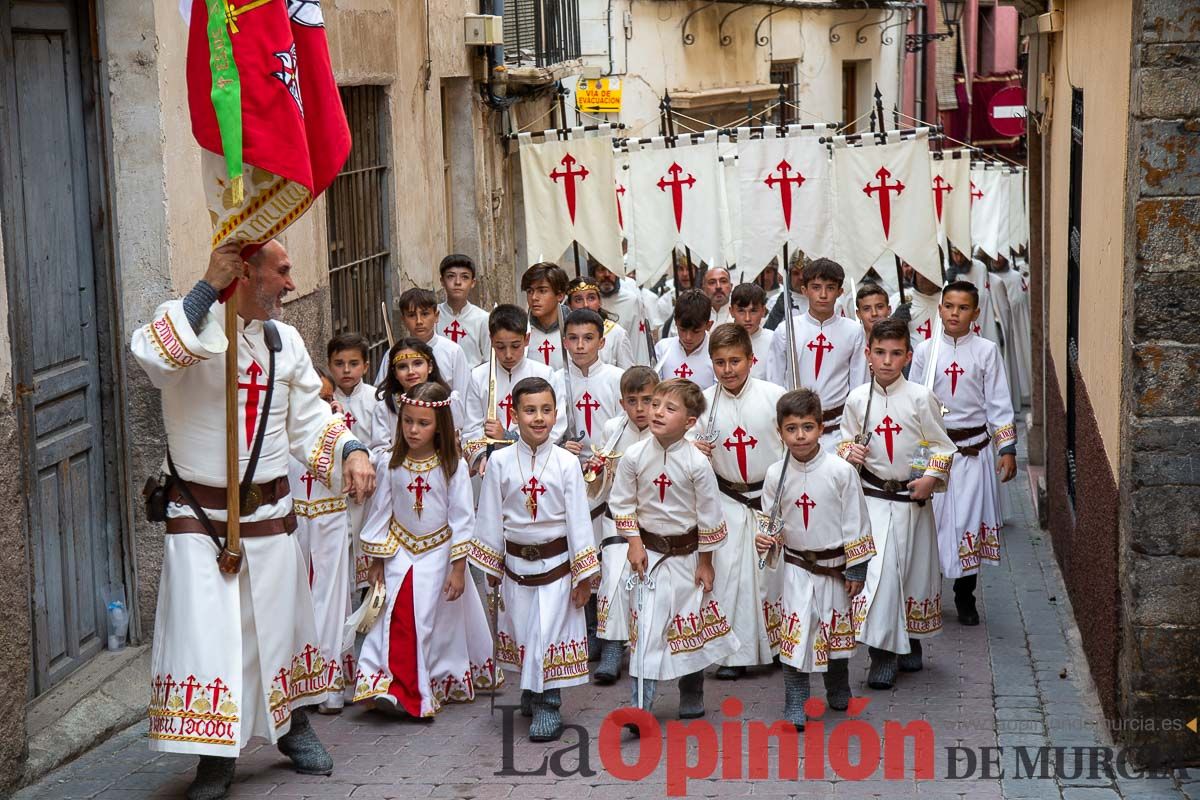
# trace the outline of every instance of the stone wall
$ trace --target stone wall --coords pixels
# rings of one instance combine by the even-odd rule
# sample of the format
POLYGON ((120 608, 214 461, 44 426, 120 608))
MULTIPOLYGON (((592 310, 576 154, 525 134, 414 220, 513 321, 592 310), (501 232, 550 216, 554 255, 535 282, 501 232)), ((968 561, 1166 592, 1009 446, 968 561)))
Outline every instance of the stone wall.
MULTIPOLYGON (((1200 644, 1200 529, 1195 512, 1200 505, 1200 394, 1195 383, 1200 366, 1200 287, 1200 155, 1200 14, 1192 0, 1143 0, 1135 17, 1131 99, 1128 240, 1126 338, 1132 380, 1125 390, 1123 438, 1129 444, 1123 456, 1121 535, 1125 589, 1122 600, 1121 714, 1128 719, 1174 720, 1200 704, 1200 672, 1196 668, 1200 644)), ((1149 762, 1200 764, 1195 733, 1183 730, 1128 731, 1126 741, 1146 748, 1149 762)))

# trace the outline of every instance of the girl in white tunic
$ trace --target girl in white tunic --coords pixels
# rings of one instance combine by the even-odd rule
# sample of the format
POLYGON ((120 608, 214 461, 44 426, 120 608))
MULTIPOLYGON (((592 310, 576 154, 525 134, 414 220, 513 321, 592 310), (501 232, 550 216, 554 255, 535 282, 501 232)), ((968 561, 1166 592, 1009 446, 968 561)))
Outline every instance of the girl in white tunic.
POLYGON ((809 673, 823 673, 829 707, 845 711, 850 699, 848 662, 856 647, 850 600, 861 590, 868 561, 875 553, 869 518, 858 475, 847 462, 821 450, 822 412, 819 397, 809 389, 790 391, 778 401, 776 419, 788 453, 767 470, 763 499, 769 519, 781 521, 781 542, 763 532, 755 537, 760 556, 775 548, 767 562, 781 559, 782 589, 776 605, 782 624, 780 650, 785 686, 784 718, 802 730, 805 720, 803 706, 810 693, 809 673))
POLYGON ((440 371, 432 347, 413 336, 398 340, 389 351, 388 358, 391 368, 386 379, 376 391, 377 402, 372 413, 371 438, 367 443, 372 452, 372 458, 377 466, 390 460, 394 436, 398 426, 399 403, 397 398, 417 385, 425 382, 441 384, 450 394, 450 407, 455 431, 462 429, 463 407, 459 394, 452 390, 440 371))
POLYGON ((974 594, 976 577, 982 563, 1000 564, 999 534, 1003 521, 999 481, 1009 481, 1016 473, 1016 433, 1004 362, 997 345, 971 332, 979 313, 977 289, 968 280, 950 283, 944 291, 941 312, 945 332, 938 348, 933 341, 917 345, 911 376, 931 387, 946 411, 947 432, 957 449, 946 493, 934 496, 942 573, 954 579, 955 607, 961 624, 976 625, 979 621, 974 594))
POLYGON ((431 717, 447 702, 471 702, 477 690, 491 690, 500 679, 491 660, 490 635, 485 611, 473 581, 466 579, 466 562, 474 529, 470 482, 466 465, 461 459, 450 413, 450 393, 441 384, 425 383, 400 396, 401 422, 391 460, 379 466, 378 488, 370 506, 361 537, 363 551, 373 559, 368 573, 373 584, 383 582, 387 591, 386 607, 365 639, 360 656, 354 701, 372 700, 375 709, 415 717, 431 717))

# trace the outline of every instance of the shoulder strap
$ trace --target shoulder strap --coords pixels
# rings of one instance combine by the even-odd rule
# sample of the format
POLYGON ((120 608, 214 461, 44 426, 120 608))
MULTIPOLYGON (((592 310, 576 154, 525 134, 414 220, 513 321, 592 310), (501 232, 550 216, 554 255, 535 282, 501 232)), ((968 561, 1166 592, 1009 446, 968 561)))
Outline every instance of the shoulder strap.
POLYGON ((276 353, 282 349, 281 338, 273 320, 266 320, 263 325, 264 337, 269 353, 269 360, 267 386, 263 406, 248 465, 239 489, 241 498, 245 500, 253 483, 253 479, 259 459, 271 410, 276 372, 276 353))
POLYGON ((223 547, 222 543, 205 511, 195 498, 187 483, 180 478, 173 462, 168 445, 166 457, 171 482, 178 487, 184 499, 204 527, 208 535, 219 550, 223 547))

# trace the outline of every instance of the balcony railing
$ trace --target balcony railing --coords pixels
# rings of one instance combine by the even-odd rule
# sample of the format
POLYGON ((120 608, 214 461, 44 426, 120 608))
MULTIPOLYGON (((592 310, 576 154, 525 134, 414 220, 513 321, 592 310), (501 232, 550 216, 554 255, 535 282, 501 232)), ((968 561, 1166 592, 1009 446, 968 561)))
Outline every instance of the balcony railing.
POLYGON ((578 0, 505 0, 503 17, 505 58, 506 63, 513 66, 530 66, 545 67, 579 58, 581 54, 578 0))

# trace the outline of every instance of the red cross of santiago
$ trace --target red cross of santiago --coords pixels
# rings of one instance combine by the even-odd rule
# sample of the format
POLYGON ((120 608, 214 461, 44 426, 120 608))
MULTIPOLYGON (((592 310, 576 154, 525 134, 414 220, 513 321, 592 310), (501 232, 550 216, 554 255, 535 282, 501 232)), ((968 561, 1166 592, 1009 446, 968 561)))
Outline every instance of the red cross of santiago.
POLYGON ((409 492, 415 495, 415 499, 414 508, 419 509, 423 507, 423 498, 425 493, 431 491, 431 485, 422 478, 419 474, 414 480, 409 483, 406 487, 409 492))
POLYGON ((446 337, 457 343, 463 338, 467 337, 467 331, 459 324, 458 320, 453 320, 451 324, 445 328, 443 332, 446 337))
POLYGON ((307 472, 299 478, 306 486, 306 498, 311 499, 312 486, 316 479, 311 472, 307 472))
POLYGON ((672 163, 668 170, 669 175, 673 176, 674 180, 669 180, 665 175, 657 181, 657 186, 664 192, 670 189, 675 222, 678 233, 681 229, 683 210, 683 190, 685 186, 690 189, 695 185, 696 180, 690 172, 686 178, 681 178, 684 169, 676 163, 672 163))
POLYGON ((810 510, 815 507, 816 503, 810 499, 806 492, 800 498, 795 501, 795 507, 802 509, 803 521, 806 530, 809 526, 810 510))
POLYGON ((970 183, 970 194, 972 205, 975 200, 980 199, 985 195, 983 193, 972 180, 970 183))
POLYGON ((880 215, 885 238, 890 238, 891 192, 895 192, 897 196, 903 192, 905 185, 898 181, 890 185, 887 180, 892 174, 883 166, 874 174, 880 181, 879 185, 873 185, 869 182, 862 190, 869 198, 873 194, 877 196, 880 211, 880 215))
POLYGON ((546 339, 537 349, 543 356, 546 365, 549 366, 550 362, 551 354, 557 349, 555 345, 551 343, 549 339, 546 339))
POLYGON ((592 398, 589 392, 585 391, 581 396, 579 401, 576 402, 575 407, 583 412, 585 420, 585 425, 589 438, 592 433, 592 415, 593 411, 600 408, 601 404, 592 398))
POLYGON ((923 338, 927 340, 931 338, 931 334, 932 328, 931 323, 931 319, 928 319, 916 327, 917 332, 922 334, 923 338))
POLYGON ((933 178, 932 187, 935 197, 935 207, 938 221, 941 222, 943 213, 943 195, 953 191, 953 186, 946 181, 940 174, 933 178))
POLYGON ((355 417, 350 410, 346 410, 343 415, 346 427, 352 429, 354 424, 359 420, 355 417))
POLYGON ((589 173, 585 166, 580 164, 578 170, 572 170, 572 166, 579 162, 568 152, 560 161, 564 168, 561 172, 555 168, 548 175, 555 184, 561 178, 563 182, 563 188, 571 223, 575 224, 576 208, 576 178, 580 183, 587 177, 589 173))
POLYGON ((883 417, 880 424, 873 430, 876 434, 884 436, 886 449, 888 457, 890 463, 894 463, 893 452, 894 440, 894 436, 899 433, 904 429, 899 424, 894 422, 889 415, 883 417))
POLYGON ((531 476, 528 482, 522 487, 521 492, 527 496, 527 506, 530 512, 531 519, 536 520, 538 509, 538 497, 546 493, 547 489, 535 476, 531 476))
POLYGON ((732 436, 723 442, 724 448, 728 451, 736 449, 736 458, 743 483, 748 481, 747 470, 747 450, 754 450, 759 440, 749 434, 739 425, 734 430, 732 436))
POLYGON ((809 351, 815 353, 814 370, 814 378, 818 378, 822 367, 824 353, 834 350, 834 345, 825 336, 822 331, 814 340, 809 342, 806 346, 809 351))
POLYGON ((626 190, 624 186, 618 184, 615 190, 617 205, 619 227, 623 230, 624 228, 623 218, 622 199, 626 192, 626 190))
POLYGON ((792 167, 785 158, 779 162, 775 168, 780 173, 777 178, 772 171, 763 182, 772 190, 777 186, 779 187, 781 209, 783 214, 786 229, 790 230, 792 206, 792 194, 794 189, 800 187, 806 180, 798 171, 789 176, 792 167))
POLYGON ((668 478, 664 472, 659 475, 652 483, 659 488, 660 502, 664 502, 666 489, 673 485, 672 481, 668 478))
POLYGON ((685 362, 674 370, 673 374, 682 379, 689 379, 694 373, 685 362))
POLYGON ((951 392, 953 396, 956 392, 958 377, 965 373, 965 370, 958 365, 955 360, 943 373, 951 377, 951 392))
POLYGON ((508 393, 502 400, 497 402, 497 407, 504 410, 505 416, 505 426, 506 428, 510 426, 512 422, 512 411, 513 403, 511 397, 511 393, 508 393))
POLYGON ((260 393, 267 388, 267 384, 258 382, 257 378, 263 374, 262 368, 253 358, 246 372, 250 382, 238 382, 238 389, 246 389, 246 398, 244 406, 245 432, 247 448, 251 445, 256 428, 260 393))

